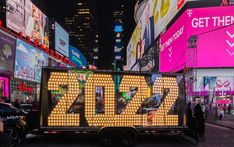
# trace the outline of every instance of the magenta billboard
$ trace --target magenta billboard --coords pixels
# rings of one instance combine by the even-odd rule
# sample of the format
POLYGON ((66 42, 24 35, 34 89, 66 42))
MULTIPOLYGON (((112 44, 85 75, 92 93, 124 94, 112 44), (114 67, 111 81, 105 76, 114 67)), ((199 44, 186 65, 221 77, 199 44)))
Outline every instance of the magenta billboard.
POLYGON ((234 23, 234 6, 227 6, 223 7, 215 7, 201 8, 187 9, 169 29, 161 36, 160 41, 160 45, 161 49, 160 54, 160 72, 176 72, 184 68, 185 66, 201 68, 210 67, 227 67, 234 66, 234 29, 232 25, 230 25, 234 23), (193 53, 191 53, 191 49, 188 49, 188 40, 191 35, 197 35, 198 39, 197 44, 197 48, 193 49, 193 53), (195 57, 196 59, 191 62, 195 57))
POLYGON ((197 44, 198 46, 197 51, 197 55, 199 59, 197 61, 197 65, 202 68, 205 67, 233 67, 234 65, 234 27, 232 24, 231 26, 225 27, 212 32, 200 35, 199 36, 197 44))
POLYGON ((185 63, 186 55, 185 51, 186 52, 187 43, 186 42, 187 38, 186 29, 186 22, 185 24, 186 17, 185 12, 170 28, 166 31, 160 39, 160 72, 175 72, 183 68, 183 67, 185 63))

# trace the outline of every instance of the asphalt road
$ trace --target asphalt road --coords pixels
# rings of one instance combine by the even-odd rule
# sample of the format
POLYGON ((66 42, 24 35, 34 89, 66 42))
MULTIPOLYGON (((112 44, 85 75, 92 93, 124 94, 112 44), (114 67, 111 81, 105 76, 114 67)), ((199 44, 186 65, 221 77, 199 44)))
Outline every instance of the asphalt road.
MULTIPOLYGON (((186 147, 190 146, 203 147, 233 147, 234 145, 234 130, 217 126, 215 125, 207 124, 206 127, 206 133, 204 137, 200 139, 198 144, 196 144, 195 140, 186 136, 150 136, 140 137, 140 138, 134 147, 153 147, 157 146, 164 147, 186 147)), ((102 145, 98 140, 97 138, 93 137, 76 137, 68 136, 70 137, 53 136, 47 137, 49 136, 40 136, 28 135, 28 142, 17 146, 22 147, 75 147, 102 147, 102 145)))

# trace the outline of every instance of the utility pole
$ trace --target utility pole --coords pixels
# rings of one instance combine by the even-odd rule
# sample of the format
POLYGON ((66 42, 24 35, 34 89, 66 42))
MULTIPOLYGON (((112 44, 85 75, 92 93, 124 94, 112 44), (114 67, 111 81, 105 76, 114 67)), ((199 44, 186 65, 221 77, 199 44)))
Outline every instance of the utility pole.
MULTIPOLYGON (((197 87, 197 83, 194 82, 197 82, 197 41, 198 37, 197 35, 193 35, 192 37, 191 35, 188 41, 188 49, 187 58, 186 63, 187 61, 187 67, 184 68, 187 70, 188 70, 188 72, 192 70, 189 69, 193 68, 194 70, 191 72, 193 73, 192 77, 193 77, 192 83, 189 84, 195 84, 196 84, 196 88, 197 87)), ((193 94, 193 90, 192 88, 192 92, 193 94)), ((192 97, 193 99, 193 95, 192 93, 192 97)), ((195 85, 191 85, 193 86, 195 85)))

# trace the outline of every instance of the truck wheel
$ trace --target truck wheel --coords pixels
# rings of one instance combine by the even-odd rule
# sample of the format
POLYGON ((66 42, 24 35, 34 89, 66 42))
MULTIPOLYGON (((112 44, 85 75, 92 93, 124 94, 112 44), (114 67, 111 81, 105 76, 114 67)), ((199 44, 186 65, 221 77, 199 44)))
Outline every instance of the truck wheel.
POLYGON ((115 141, 115 139, 114 141, 115 137, 114 133, 110 130, 103 129, 105 130, 101 130, 98 134, 99 138, 101 142, 104 146, 113 146, 113 145, 115 141))
POLYGON ((19 129, 15 127, 11 126, 10 126, 6 128, 5 133, 5 134, 9 141, 10 146, 13 147, 17 145, 19 141, 19 129))
POLYGON ((124 146, 131 146, 135 144, 138 138, 138 132, 137 134, 136 130, 132 129, 125 129, 121 132, 120 137, 120 143, 124 146))

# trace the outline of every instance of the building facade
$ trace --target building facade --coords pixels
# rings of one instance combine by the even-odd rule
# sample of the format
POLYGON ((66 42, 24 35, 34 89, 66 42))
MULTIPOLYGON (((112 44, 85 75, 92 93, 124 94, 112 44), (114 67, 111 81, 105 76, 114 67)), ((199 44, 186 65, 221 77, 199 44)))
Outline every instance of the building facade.
POLYGON ((71 44, 75 46, 77 46, 87 59, 90 64, 93 64, 93 61, 97 63, 98 57, 98 44, 97 46, 98 41, 97 26, 95 10, 96 6, 96 1, 90 0, 77 0, 75 3, 75 9, 73 14, 67 17, 65 17, 64 22, 70 36, 71 44))

